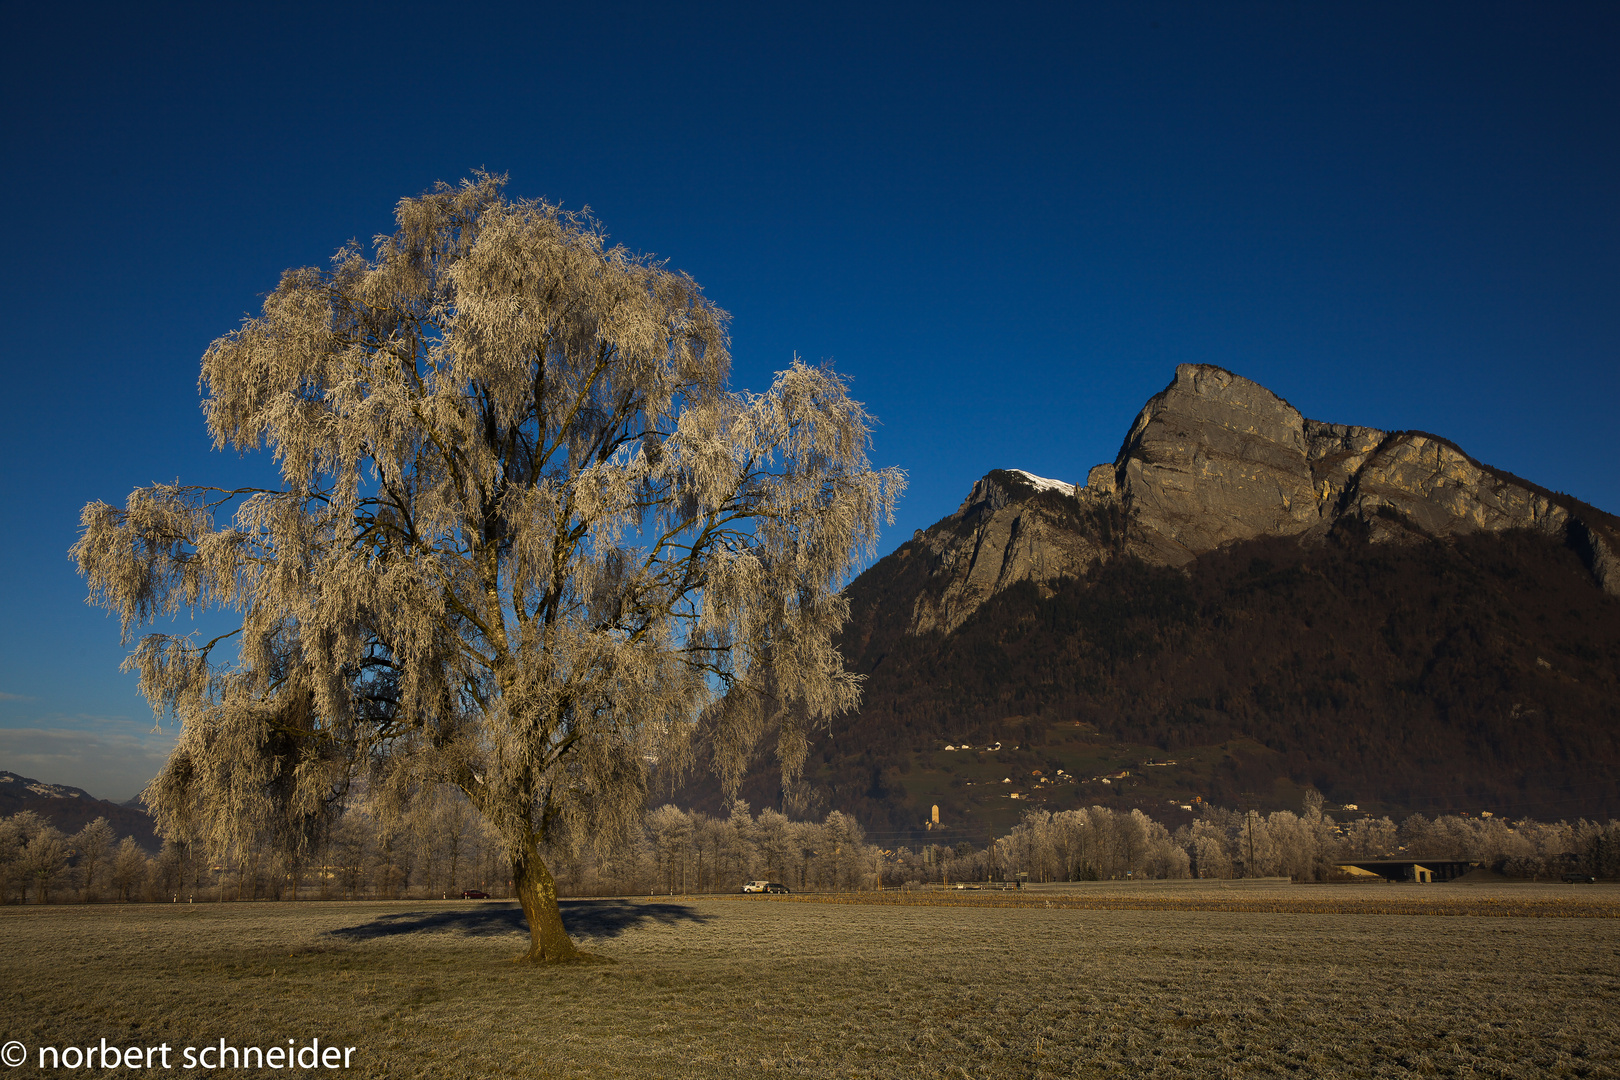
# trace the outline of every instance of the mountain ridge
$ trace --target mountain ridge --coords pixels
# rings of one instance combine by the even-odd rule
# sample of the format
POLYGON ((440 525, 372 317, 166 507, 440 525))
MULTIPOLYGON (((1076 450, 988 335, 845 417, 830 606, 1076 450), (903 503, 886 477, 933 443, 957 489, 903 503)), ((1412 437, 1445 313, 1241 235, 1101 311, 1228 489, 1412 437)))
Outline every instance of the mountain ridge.
POLYGON ((133 836, 142 847, 155 854, 161 847, 154 822, 137 800, 122 805, 96 798, 82 789, 65 785, 51 784, 0 769, 0 817, 7 817, 23 811, 32 811, 63 832, 72 835, 98 817, 105 817, 119 837, 133 836))
POLYGON ((1269 389, 1214 365, 1183 364, 1169 386, 1148 400, 1129 429, 1114 462, 1092 466, 1066 506, 1061 490, 1037 490, 1024 471, 996 469, 975 483, 957 513, 914 535, 911 544, 925 543, 946 580, 920 599, 910 619, 913 633, 954 629, 991 595, 1021 580, 1045 583, 1082 574, 1093 561, 1131 554, 1155 565, 1185 566, 1200 555, 1236 541, 1283 534, 1318 541, 1343 517, 1359 518, 1371 528, 1375 543, 1523 527, 1569 538, 1605 592, 1620 596, 1620 518, 1478 461, 1449 439, 1416 430, 1394 431, 1310 420, 1269 389))

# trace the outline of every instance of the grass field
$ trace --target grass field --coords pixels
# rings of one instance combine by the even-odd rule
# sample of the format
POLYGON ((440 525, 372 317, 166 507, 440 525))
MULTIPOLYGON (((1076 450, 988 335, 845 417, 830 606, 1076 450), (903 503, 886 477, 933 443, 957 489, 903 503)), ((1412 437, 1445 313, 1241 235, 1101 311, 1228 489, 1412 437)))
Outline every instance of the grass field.
POLYGON ((909 903, 822 902, 814 898, 719 897, 567 902, 564 910, 575 936, 613 964, 533 970, 504 963, 527 939, 514 904, 396 902, 0 908, 0 939, 5 948, 1 1039, 26 1044, 29 1062, 6 1075, 151 1075, 144 1070, 36 1068, 38 1046, 170 1044, 173 1065, 187 1044, 355 1046, 347 1077, 731 1077, 750 1074, 823 1077, 1306 1076, 1620 1077, 1620 886, 1135 887, 1099 885, 1016 897, 914 895, 909 903))

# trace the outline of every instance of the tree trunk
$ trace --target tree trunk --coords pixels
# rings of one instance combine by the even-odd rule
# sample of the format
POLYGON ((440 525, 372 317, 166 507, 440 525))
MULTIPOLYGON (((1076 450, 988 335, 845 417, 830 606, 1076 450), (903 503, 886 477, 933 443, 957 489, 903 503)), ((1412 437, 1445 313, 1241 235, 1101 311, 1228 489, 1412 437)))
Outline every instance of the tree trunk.
POLYGON ((573 944, 562 923, 554 878, 539 855, 534 838, 530 836, 523 840, 519 855, 512 859, 514 884, 531 933, 531 944, 527 953, 517 959, 522 962, 551 963, 578 961, 584 956, 573 944))

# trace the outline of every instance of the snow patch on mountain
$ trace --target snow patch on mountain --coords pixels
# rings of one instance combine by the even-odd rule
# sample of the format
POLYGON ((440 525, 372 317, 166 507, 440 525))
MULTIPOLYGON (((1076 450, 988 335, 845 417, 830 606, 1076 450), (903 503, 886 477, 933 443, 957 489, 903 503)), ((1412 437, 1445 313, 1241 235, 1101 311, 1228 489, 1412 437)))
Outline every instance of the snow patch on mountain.
POLYGON ((1054 490, 1072 497, 1075 493, 1075 486, 1069 483, 1041 477, 1020 469, 1006 470, 1021 477, 1035 487, 1037 491, 1054 490))
POLYGON ((6 771, 0 771, 0 784, 19 784, 27 791, 45 798, 92 798, 84 790, 61 785, 49 784, 6 771))

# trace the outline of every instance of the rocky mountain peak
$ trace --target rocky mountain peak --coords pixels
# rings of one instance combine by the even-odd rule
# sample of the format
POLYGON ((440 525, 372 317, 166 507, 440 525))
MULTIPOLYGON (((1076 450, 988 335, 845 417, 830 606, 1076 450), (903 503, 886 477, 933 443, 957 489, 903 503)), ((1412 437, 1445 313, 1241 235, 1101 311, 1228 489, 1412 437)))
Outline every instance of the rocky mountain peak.
POLYGON ((957 512, 957 517, 964 517, 978 512, 999 510, 1010 503, 1024 500, 1034 495, 1049 492, 1072 498, 1075 494, 1075 484, 1043 478, 1019 469, 997 469, 975 482, 957 512))
POLYGON ((1167 387, 1147 402, 1129 429, 1114 462, 1091 467, 1081 488, 1019 470, 995 470, 976 482, 957 512, 914 538, 902 552, 923 554, 931 561, 930 582, 914 603, 911 632, 952 631, 990 596, 1021 580, 1045 590, 1058 578, 1081 576, 1092 563, 1130 554, 1152 564, 1180 567, 1227 544, 1263 537, 1298 537, 1303 544, 1318 541, 1333 529, 1353 522, 1377 542, 1396 542, 1525 528, 1563 538, 1581 554, 1600 588, 1620 596, 1620 522, 1604 512, 1482 464, 1445 439, 1423 432, 1397 432, 1310 420, 1273 391, 1212 365, 1183 364, 1167 387))
POLYGON ((1115 464, 1121 497, 1134 524, 1132 549, 1151 562, 1179 565, 1226 542, 1257 536, 1303 532, 1322 519, 1307 460, 1308 444, 1304 417, 1287 402, 1260 385, 1214 366, 1181 364, 1171 385, 1148 401, 1127 434, 1115 464))

